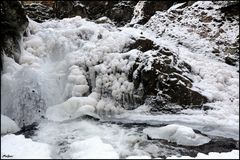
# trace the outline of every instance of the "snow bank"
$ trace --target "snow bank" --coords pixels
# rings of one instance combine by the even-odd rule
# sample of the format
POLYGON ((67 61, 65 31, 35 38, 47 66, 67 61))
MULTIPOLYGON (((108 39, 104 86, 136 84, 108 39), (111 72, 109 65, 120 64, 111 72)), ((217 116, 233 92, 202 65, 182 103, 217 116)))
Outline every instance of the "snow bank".
POLYGON ((197 146, 202 145, 209 142, 210 140, 209 138, 195 133, 191 128, 184 126, 172 124, 163 127, 157 128, 150 127, 143 130, 143 132, 149 136, 154 139, 163 139, 167 140, 171 142, 175 142, 180 145, 193 146, 197 146))
POLYGON ((15 133, 15 132, 19 131, 19 128, 17 124, 13 120, 6 116, 1 114, 1 134, 11 133, 15 133))
POLYGON ((198 153, 196 157, 192 157, 186 156, 179 157, 175 156, 167 157, 167 159, 239 159, 239 150, 233 150, 230 152, 223 153, 211 152, 208 154, 207 155, 202 153, 198 153))
POLYGON ((10 158, 13 159, 51 159, 50 154, 50 146, 46 144, 37 142, 33 142, 31 139, 27 139, 22 135, 17 135, 9 134, 11 135, 6 135, 2 137, 1 138, 1 158, 6 159, 10 158))
POLYGON ((118 154, 110 144, 103 143, 100 137, 96 136, 82 141, 77 141, 75 142, 70 145, 70 153, 71 158, 76 159, 115 159, 119 158, 118 154))

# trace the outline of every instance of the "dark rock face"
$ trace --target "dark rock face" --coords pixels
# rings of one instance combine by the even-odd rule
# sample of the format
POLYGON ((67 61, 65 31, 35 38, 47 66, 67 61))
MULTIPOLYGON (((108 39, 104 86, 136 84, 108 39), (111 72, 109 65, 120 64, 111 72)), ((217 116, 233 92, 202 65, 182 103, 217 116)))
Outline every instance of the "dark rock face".
POLYGON ((80 16, 84 18, 87 18, 91 20, 95 20, 102 17, 107 17, 109 18, 119 26, 128 23, 131 19, 133 14, 134 6, 136 5, 137 1, 86 1, 52 1, 52 3, 49 3, 43 4, 39 2, 35 3, 24 3, 24 7, 29 17, 38 22, 42 22, 45 20, 53 18, 57 18, 61 19, 64 18, 68 18, 76 16, 80 16))
POLYGON ((143 14, 143 18, 137 23, 140 24, 144 24, 154 15, 156 11, 161 11, 169 9, 174 3, 176 3, 189 2, 184 6, 188 5, 192 5, 194 1, 188 1, 190 2, 182 0, 178 1, 173 1, 169 0, 171 1, 147 1, 145 2, 142 10, 143 14))
POLYGON ((160 47, 155 44, 154 43, 152 40, 144 38, 145 37, 140 37, 140 39, 138 39, 135 41, 136 42, 131 44, 127 47, 130 49, 137 49, 143 52, 147 52, 146 51, 154 49, 154 50, 159 48, 160 47))
POLYGON ((29 17, 30 18, 37 22, 44 22, 42 21, 47 20, 51 18, 54 18, 54 15, 53 8, 49 6, 39 3, 34 3, 32 4, 24 4, 24 8, 26 12, 26 13, 29 17))
POLYGON ((228 4, 224 7, 220 8, 220 11, 223 13, 225 13, 225 16, 234 16, 234 15, 238 16, 239 14, 239 1, 231 1, 233 2, 228 2, 228 4))
MULTIPOLYGON (((47 19, 55 18, 59 18, 59 19, 72 17, 76 16, 80 16, 84 18, 87 18, 91 20, 95 20, 101 17, 107 17, 111 19, 117 26, 122 26, 130 22, 133 16, 134 9, 138 1, 51 1, 51 3, 47 3, 39 2, 31 4, 24 2, 24 6, 27 13, 29 17, 38 22, 42 22, 47 19)), ((181 2, 188 2, 186 1, 145 1, 142 11, 143 13, 143 18, 137 23, 141 24, 145 24, 150 18, 150 17, 154 15, 156 11, 160 11, 169 9, 174 3, 181 2)), ((191 5, 191 3, 186 3, 186 5, 191 5)))
POLYGON ((25 138, 30 138, 35 135, 35 131, 39 128, 36 127, 38 127, 38 123, 35 122, 31 124, 26 126, 23 126, 20 131, 19 131, 13 134, 20 135, 21 135, 21 134, 25 136, 25 138))
POLYGON ((238 60, 229 56, 228 56, 226 57, 225 58, 225 62, 230 65, 235 66, 237 61, 238 61, 238 60))
POLYGON ((184 76, 184 72, 191 72, 191 67, 184 62, 179 62, 176 54, 168 49, 154 45, 150 39, 143 39, 136 40, 135 43, 128 45, 132 48, 137 48, 144 52, 144 51, 149 50, 146 52, 141 54, 137 59, 130 72, 128 77, 129 81, 133 82, 136 90, 138 90, 141 85, 143 88, 143 95, 140 96, 142 100, 150 98, 152 102, 154 98, 154 102, 159 109, 163 108, 167 102, 169 102, 185 106, 187 105, 200 106, 204 103, 207 102, 207 98, 199 93, 191 89, 192 85, 192 81, 188 77, 184 76), (159 50, 153 50, 157 48, 159 50))
POLYGON ((21 33, 23 33, 28 25, 28 20, 23 9, 21 4, 17 1, 2 1, 0 2, 1 14, 1 32, 0 30, 1 38, 1 56, 3 51, 8 56, 14 58, 15 61, 18 62, 20 54, 20 50, 19 41, 21 37, 21 33))

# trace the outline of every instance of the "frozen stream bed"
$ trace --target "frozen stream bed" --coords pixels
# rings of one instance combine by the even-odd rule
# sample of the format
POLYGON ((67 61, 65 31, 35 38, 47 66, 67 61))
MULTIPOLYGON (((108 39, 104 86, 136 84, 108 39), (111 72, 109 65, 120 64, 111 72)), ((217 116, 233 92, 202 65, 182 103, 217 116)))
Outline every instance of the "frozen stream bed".
POLYGON ((229 152, 233 149, 237 149, 238 141, 233 141, 235 140, 216 136, 210 136, 211 142, 206 145, 198 146, 184 146, 169 142, 165 140, 156 139, 152 139, 146 134, 142 130, 148 127, 154 127, 158 128, 166 125, 163 124, 155 124, 150 121, 140 122, 136 123, 128 121, 122 122, 124 121, 104 120, 96 120, 87 118, 59 122, 42 121, 32 138, 35 141, 48 144, 52 146, 51 155, 52 158, 58 158, 62 159, 71 158, 125 158, 129 156, 148 156, 154 158, 160 157, 164 158, 172 156, 196 156, 198 152, 204 153, 206 154, 210 152, 229 152), (82 142, 80 148, 74 150, 72 146, 77 142, 82 142), (96 137, 101 139, 101 142, 97 142, 96 137), (108 144, 112 147, 111 148, 104 146, 108 144), (92 140, 90 140, 95 137, 96 142, 92 140), (81 154, 77 152, 84 152, 81 154), (103 148, 106 147, 106 150, 103 148))

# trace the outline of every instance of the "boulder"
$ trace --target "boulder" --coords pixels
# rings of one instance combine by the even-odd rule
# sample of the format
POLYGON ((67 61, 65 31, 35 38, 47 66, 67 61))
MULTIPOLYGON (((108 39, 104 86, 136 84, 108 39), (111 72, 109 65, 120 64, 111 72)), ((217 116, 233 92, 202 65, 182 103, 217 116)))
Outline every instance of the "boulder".
POLYGON ((131 69, 128 76, 129 81, 134 83, 135 93, 142 93, 137 90, 142 88, 139 86, 143 87, 143 94, 134 97, 141 97, 142 101, 139 103, 144 103, 145 100, 150 98, 155 103, 151 103, 160 110, 164 108, 168 109, 165 107, 168 102, 177 104, 181 106, 202 106, 203 103, 207 102, 207 98, 199 93, 191 89, 192 85, 192 80, 184 75, 183 72, 191 72, 191 66, 186 63, 187 62, 182 62, 177 58, 177 54, 164 47, 155 47, 155 45, 146 45, 151 44, 151 40, 144 39, 145 43, 139 43, 143 41, 143 38, 135 41, 135 43, 129 45, 131 49, 135 47, 135 48, 140 50, 144 52, 136 59, 135 63, 131 69))

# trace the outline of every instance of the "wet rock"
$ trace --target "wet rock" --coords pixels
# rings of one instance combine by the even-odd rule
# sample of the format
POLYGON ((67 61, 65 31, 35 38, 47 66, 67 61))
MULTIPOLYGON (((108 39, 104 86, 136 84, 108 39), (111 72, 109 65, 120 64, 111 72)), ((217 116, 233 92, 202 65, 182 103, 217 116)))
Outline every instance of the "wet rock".
POLYGON ((233 150, 234 149, 239 149, 239 145, 238 144, 239 142, 235 140, 230 138, 216 137, 212 137, 212 139, 209 143, 196 147, 189 147, 189 149, 193 149, 197 151, 202 153, 207 154, 210 152, 229 152, 233 150))
MULTIPOLYGON (((148 20, 154 15, 156 11, 163 11, 168 9, 175 3, 177 3, 188 2, 186 3, 180 7, 178 8, 183 8, 187 6, 187 5, 191 5, 196 1, 185 1, 181 0, 179 1, 160 1, 162 2, 156 1, 147 1, 145 2, 142 10, 143 16, 143 17, 140 21, 136 22, 139 24, 143 24, 147 23, 148 20)), ((179 14, 181 14, 181 11, 179 11, 179 14)))
POLYGON ((39 2, 35 3, 25 3, 27 2, 23 3, 25 5, 23 5, 27 15, 33 20, 37 22, 42 22, 51 18, 54 18, 54 14, 53 9, 50 5, 52 4, 47 4, 45 5, 39 2))
POLYGON ((219 49, 217 49, 213 47, 212 53, 220 53, 219 49))
MULTIPOLYGON (((28 25, 28 20, 25 14, 25 12, 20 2, 16 1, 2 1, 0 2, 1 14, 1 24, 0 22, 1 28, 0 32, 1 42, 0 46, 1 48, 1 57, 3 53, 3 52, 8 56, 13 58, 17 62, 19 61, 20 53, 20 47, 19 43, 21 36, 21 35, 25 30, 28 25)), ((2 65, 2 60, 1 63, 2 65)))
POLYGON ((116 22, 117 22, 118 25, 123 25, 131 21, 133 15, 134 5, 129 4, 125 2, 126 3, 121 2, 123 3, 119 3, 115 4, 113 8, 111 10, 110 8, 109 14, 109 18, 116 22))
POLYGON ((137 49, 143 52, 145 52, 149 50, 156 50, 160 47, 158 46, 151 40, 144 37, 141 37, 138 39, 133 43, 126 47, 130 49, 130 50, 133 49, 137 49))
MULTIPOLYGON (((187 156, 196 157, 198 152, 202 153, 207 154, 210 152, 229 152, 235 149, 239 150, 239 141, 233 140, 235 139, 220 137, 211 137, 211 141, 208 143, 198 146, 189 146, 177 145, 177 144, 173 142, 169 142, 166 140, 161 139, 155 140, 157 139, 152 139, 151 137, 147 136, 147 139, 148 141, 144 143, 149 143, 154 144, 157 146, 161 147, 164 151, 168 151, 170 149, 176 151, 173 153, 169 152, 164 154, 171 154, 167 156, 176 155, 177 152, 183 156, 187 156)), ((158 155, 152 156, 155 157, 164 156, 160 153, 156 154, 158 155)), ((197 133, 199 134, 203 134, 199 131, 197 131, 197 133)), ((196 132, 196 130, 194 130, 195 132, 196 132)))
POLYGON ((220 9, 221 12, 226 14, 224 15, 226 16, 235 16, 233 15, 239 16, 239 1, 230 1, 232 2, 228 2, 227 5, 221 8, 220 9))
POLYGON ((225 58, 225 62, 230 65, 235 66, 236 65, 237 59, 236 59, 232 57, 228 56, 226 57, 225 58))
POLYGON ((121 26, 129 22, 130 22, 131 19, 133 15, 134 6, 136 5, 137 1, 52 1, 52 3, 45 3, 36 1, 30 2, 24 1, 25 10, 26 10, 28 14, 32 19, 36 21, 41 22, 47 19, 55 18, 59 18, 60 19, 73 17, 78 16, 92 20, 94 20, 98 19, 102 17, 107 17, 111 19, 117 26, 121 26))
POLYGON ((25 136, 25 138, 31 138, 35 133, 37 129, 38 131, 38 123, 35 122, 31 124, 26 126, 23 126, 20 131, 19 131, 13 134, 20 135, 21 135, 21 134, 25 136))
POLYGON ((202 19, 200 19, 201 22, 208 23, 212 21, 213 19, 213 17, 211 16, 206 16, 202 17, 202 19))

